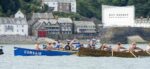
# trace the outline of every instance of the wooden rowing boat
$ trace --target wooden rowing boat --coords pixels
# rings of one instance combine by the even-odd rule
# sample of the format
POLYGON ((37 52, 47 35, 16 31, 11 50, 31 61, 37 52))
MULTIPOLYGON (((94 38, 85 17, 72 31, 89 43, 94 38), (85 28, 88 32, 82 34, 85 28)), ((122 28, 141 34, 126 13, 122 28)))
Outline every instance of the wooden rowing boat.
POLYGON ((42 50, 28 49, 26 48, 14 47, 14 56, 57 56, 70 55, 74 54, 76 51, 67 51, 53 50, 49 50, 51 51, 46 50, 42 50))
MULTIPOLYGON (((89 49, 89 48, 84 48, 83 47, 79 49, 79 52, 78 53, 79 56, 95 56, 95 57, 104 56, 104 57, 109 57, 112 56, 112 51, 102 51, 102 50, 98 50, 98 49, 89 49)), ((145 56, 150 56, 150 54, 148 54, 147 52, 144 51, 141 51, 141 52, 133 52, 131 53, 131 52, 113 52, 113 56, 115 56, 115 57, 135 57, 136 56, 136 57, 145 57, 145 56), (136 55, 134 56, 134 55, 136 55)))

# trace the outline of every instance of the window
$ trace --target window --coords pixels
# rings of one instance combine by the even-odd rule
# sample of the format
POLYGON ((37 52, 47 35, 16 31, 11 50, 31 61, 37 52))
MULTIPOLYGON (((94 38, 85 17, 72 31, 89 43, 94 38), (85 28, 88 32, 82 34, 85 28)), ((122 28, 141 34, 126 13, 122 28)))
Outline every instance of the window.
POLYGON ((23 32, 24 32, 23 28, 22 31, 23 32))
POLYGON ((12 25, 6 25, 5 28, 5 32, 11 31, 12 33, 14 29, 12 25))

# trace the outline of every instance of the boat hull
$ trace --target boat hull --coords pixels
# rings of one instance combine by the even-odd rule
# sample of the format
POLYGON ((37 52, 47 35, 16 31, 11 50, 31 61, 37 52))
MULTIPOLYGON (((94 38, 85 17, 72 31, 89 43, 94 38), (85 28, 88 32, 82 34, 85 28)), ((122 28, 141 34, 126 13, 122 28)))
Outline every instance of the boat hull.
POLYGON ((0 49, 0 55, 4 54, 3 51, 3 49, 0 49))
POLYGON ((96 50, 96 49, 89 49, 89 48, 80 48, 78 54, 79 56, 95 56, 95 57, 100 57, 101 56, 101 57, 111 57, 111 56, 115 56, 115 57, 135 57, 136 56, 136 57, 145 57, 145 56, 150 56, 150 54, 146 53, 146 52, 133 52, 133 54, 131 54, 130 52, 113 52, 113 55, 112 55, 112 52, 111 51, 101 51, 101 50, 96 50), (133 55, 133 54, 135 54, 133 55), (135 55, 135 56, 134 56, 135 55))
POLYGON ((24 48, 16 47, 14 47, 14 56, 57 56, 70 55, 74 54, 76 52, 68 51, 63 51, 53 50, 49 51, 45 50, 37 50, 24 48))

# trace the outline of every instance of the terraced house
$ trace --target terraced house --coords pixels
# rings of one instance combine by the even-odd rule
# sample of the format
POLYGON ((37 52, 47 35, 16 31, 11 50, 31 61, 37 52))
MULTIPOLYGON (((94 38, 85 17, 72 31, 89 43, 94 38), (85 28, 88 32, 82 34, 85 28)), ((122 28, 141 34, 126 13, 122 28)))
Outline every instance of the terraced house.
POLYGON ((73 22, 71 18, 58 18, 58 22, 60 27, 60 33, 63 34, 72 34, 73 32, 72 28, 73 30, 73 22))
POLYGON ((80 37, 85 36, 83 37, 87 36, 87 37, 91 36, 91 37, 95 35, 96 35, 96 27, 93 21, 74 21, 74 33, 78 35, 77 37, 80 37))
MULTIPOLYGON (((50 19, 54 19, 54 17, 52 13, 33 13, 32 16, 32 18, 29 22, 30 26, 30 30, 33 30, 29 32, 32 34, 30 35, 38 36, 37 32, 38 34, 38 27, 40 27, 36 25, 42 25, 42 23, 50 22, 49 21, 50 19)), ((45 36, 46 36, 46 35, 45 34, 45 36)))
POLYGON ((48 37, 52 35, 56 35, 60 34, 60 28, 58 24, 56 19, 41 19, 39 20, 38 21, 38 22, 34 24, 33 28, 33 32, 35 36, 42 37, 48 37))

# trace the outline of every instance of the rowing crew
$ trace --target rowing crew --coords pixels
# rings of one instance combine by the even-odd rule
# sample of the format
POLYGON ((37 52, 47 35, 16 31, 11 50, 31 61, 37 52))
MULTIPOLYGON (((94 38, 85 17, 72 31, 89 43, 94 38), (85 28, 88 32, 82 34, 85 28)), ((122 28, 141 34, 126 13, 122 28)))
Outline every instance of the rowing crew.
MULTIPOLYGON (((74 40, 71 41, 67 42, 67 45, 63 47, 61 43, 59 42, 61 41, 58 41, 53 43, 51 42, 47 43, 47 45, 43 45, 43 49, 48 50, 78 50, 82 44, 80 44, 80 42, 73 43, 76 41, 74 40)), ((38 42, 35 44, 36 50, 41 50, 40 45, 38 42)))
POLYGON ((142 48, 137 47, 135 42, 134 42, 130 45, 128 49, 127 49, 124 47, 122 45, 119 41, 116 46, 112 48, 111 47, 111 46, 106 45, 108 44, 102 44, 100 48, 100 50, 109 51, 122 52, 128 52, 128 51, 132 52, 136 52, 145 51, 150 52, 150 45, 148 46, 147 47, 144 51, 142 48))

